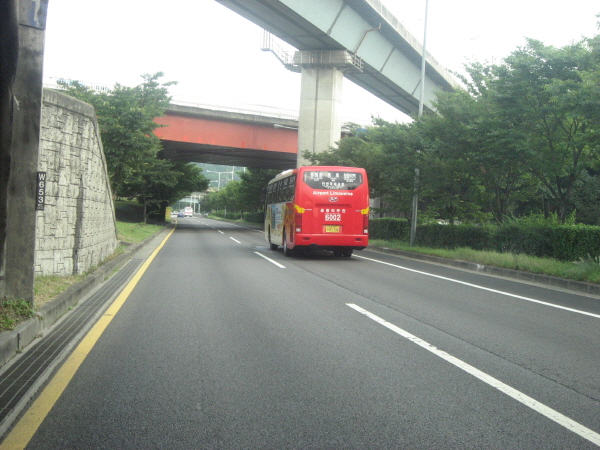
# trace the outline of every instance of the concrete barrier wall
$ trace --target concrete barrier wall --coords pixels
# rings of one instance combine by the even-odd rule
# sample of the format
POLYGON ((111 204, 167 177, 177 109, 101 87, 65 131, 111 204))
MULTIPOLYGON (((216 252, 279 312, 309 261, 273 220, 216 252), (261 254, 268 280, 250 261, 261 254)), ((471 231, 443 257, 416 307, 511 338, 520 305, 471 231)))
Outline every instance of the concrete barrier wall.
POLYGON ((106 164, 94 109, 87 104, 56 91, 44 90, 43 95, 40 147, 38 170, 47 173, 45 206, 43 211, 37 211, 36 238, 35 275, 68 275, 84 273, 114 252, 117 245, 115 215, 106 164))

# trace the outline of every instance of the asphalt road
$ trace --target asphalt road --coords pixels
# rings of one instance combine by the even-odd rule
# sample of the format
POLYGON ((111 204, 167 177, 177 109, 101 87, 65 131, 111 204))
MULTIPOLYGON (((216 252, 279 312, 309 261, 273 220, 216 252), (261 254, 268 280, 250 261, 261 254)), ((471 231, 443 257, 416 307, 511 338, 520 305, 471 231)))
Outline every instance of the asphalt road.
POLYGON ((108 326, 29 443, 28 449, 336 449, 345 448, 456 449, 598 449, 600 436, 600 300, 365 250, 349 258, 335 258, 329 253, 290 258, 269 249, 262 232, 194 216, 179 220, 178 226, 108 326))

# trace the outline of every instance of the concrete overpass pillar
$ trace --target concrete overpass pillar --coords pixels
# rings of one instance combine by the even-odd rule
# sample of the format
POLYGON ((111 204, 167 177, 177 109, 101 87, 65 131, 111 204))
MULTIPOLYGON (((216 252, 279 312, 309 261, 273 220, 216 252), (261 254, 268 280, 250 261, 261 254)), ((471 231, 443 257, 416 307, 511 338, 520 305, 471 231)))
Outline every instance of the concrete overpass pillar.
POLYGON ((340 140, 342 124, 339 109, 342 99, 342 92, 344 72, 350 68, 356 69, 360 60, 345 50, 320 50, 318 51, 299 51, 294 54, 294 66, 301 68, 301 96, 299 118, 297 167, 311 164, 301 155, 305 150, 314 153, 323 152, 340 140))
POLYGON ((339 106, 342 99, 343 71, 336 68, 324 67, 308 67, 301 70, 301 95, 299 115, 298 144, 298 152, 297 167, 310 164, 301 154, 307 150, 313 154, 325 151, 339 141, 341 133, 341 119, 339 115, 339 106))
POLYGON ((10 35, 2 35, 2 41, 8 41, 18 46, 18 55, 10 55, 14 79, 8 86, 2 86, 3 100, 1 106, 3 110, 2 119, 2 171, 0 179, 0 295, 10 298, 20 298, 33 303, 33 291, 35 252, 36 214, 36 194, 42 95, 42 76, 45 27, 48 0, 9 0, 14 7, 11 22, 10 35))

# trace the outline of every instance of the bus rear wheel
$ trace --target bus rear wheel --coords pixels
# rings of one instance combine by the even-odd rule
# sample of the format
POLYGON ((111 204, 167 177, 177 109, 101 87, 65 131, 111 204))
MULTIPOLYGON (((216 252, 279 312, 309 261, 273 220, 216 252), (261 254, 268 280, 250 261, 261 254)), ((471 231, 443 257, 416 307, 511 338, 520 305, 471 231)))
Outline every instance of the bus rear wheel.
POLYGON ((288 257, 293 256, 293 250, 288 247, 286 234, 284 232, 283 239, 283 249, 284 255, 288 257))
POLYGON ((270 246, 270 250, 274 251, 278 249, 278 245, 271 242, 271 230, 269 227, 268 234, 268 241, 270 246))

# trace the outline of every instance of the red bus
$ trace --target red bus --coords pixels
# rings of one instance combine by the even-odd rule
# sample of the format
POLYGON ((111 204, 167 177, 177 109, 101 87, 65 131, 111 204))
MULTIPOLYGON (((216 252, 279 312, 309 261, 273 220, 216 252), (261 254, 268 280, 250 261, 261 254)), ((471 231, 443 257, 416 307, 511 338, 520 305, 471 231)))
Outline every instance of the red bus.
POLYGON ((361 168, 329 166, 304 166, 299 168, 282 172, 269 182, 266 192, 265 215, 265 237, 273 251, 282 245, 285 256, 291 256, 296 250, 313 249, 332 250, 335 256, 351 257, 353 250, 362 250, 368 246, 369 196, 369 191, 366 171, 361 168))

